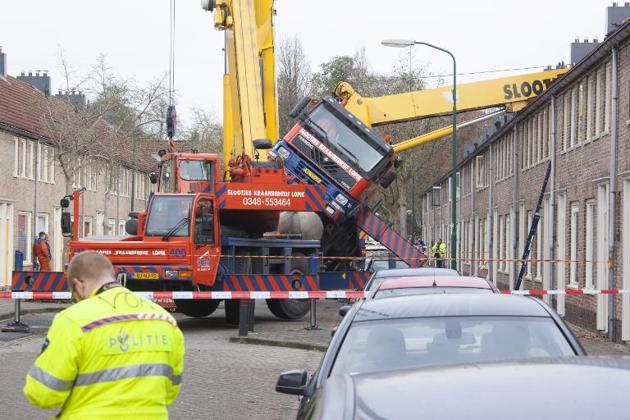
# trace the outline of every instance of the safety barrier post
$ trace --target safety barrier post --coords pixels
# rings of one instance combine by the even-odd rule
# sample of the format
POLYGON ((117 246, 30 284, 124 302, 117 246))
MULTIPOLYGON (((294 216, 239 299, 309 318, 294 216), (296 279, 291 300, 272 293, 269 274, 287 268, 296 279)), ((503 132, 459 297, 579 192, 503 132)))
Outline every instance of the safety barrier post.
POLYGON ((249 313, 248 311, 249 316, 248 325, 249 325, 248 330, 248 332, 254 332, 255 316, 255 307, 256 301, 254 300, 250 300, 249 303, 249 313))
POLYGON ((246 337, 250 329, 252 315, 250 307, 252 307, 251 300, 247 299, 241 299, 239 305, 239 336, 246 337))
POLYGON ((305 329, 308 330, 319 330, 320 328, 317 324, 317 300, 315 299, 311 299, 310 302, 309 327, 308 325, 305 329))
POLYGON ((26 333, 30 332, 30 327, 26 324, 21 321, 21 299, 15 299, 14 306, 14 322, 7 324, 2 327, 2 332, 17 332, 26 333))

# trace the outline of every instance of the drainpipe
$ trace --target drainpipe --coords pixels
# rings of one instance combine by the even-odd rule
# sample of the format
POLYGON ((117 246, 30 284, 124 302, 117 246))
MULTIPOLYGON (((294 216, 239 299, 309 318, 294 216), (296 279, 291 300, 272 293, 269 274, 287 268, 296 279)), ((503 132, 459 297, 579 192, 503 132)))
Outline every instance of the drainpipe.
MULTIPOLYGON (((610 180, 609 195, 608 248, 608 289, 615 289, 615 277, 616 269, 615 265, 616 221, 616 201, 617 167, 616 162, 618 112, 618 63, 617 48, 612 48, 612 87, 611 122, 610 147, 610 180)), ((615 306, 614 296, 611 294, 608 298, 608 336, 611 341, 615 336, 614 326, 615 306)))
POLYGON ((511 236, 513 241, 512 246, 512 255, 513 259, 512 266, 512 278, 510 284, 510 289, 513 289, 519 265, 517 261, 519 257, 518 246, 519 240, 518 235, 523 233, 518 231, 519 219, 524 216, 517 211, 519 195, 519 162, 520 150, 517 138, 518 134, 516 125, 514 125, 513 132, 513 155, 514 157, 513 161, 512 176, 514 177, 513 196, 513 215, 511 227, 511 236))
MULTIPOLYGON (((34 239, 38 237, 37 226, 37 213, 38 181, 39 175, 38 170, 38 165, 39 161, 38 156, 41 146, 42 145, 38 139, 34 152, 34 168, 32 168, 34 175, 34 184, 33 207, 32 230, 33 234, 26 246, 30 246, 32 251, 34 239)), ((36 259, 35 255, 31 255, 31 262, 34 266, 36 259)))
MULTIPOLYGON (((470 168, 471 178, 471 209, 472 227, 472 231, 471 246, 472 250, 476 250, 477 248, 476 238, 477 226, 478 223, 476 219, 475 204, 475 193, 476 187, 474 159, 470 162, 471 170, 470 168)), ((471 254, 473 259, 471 262, 471 275, 477 275, 479 262, 478 260, 479 256, 477 252, 473 251, 471 254)))
POLYGON ((493 275, 493 269, 494 265, 492 247, 493 249, 493 181, 492 158, 492 144, 490 144, 488 150, 488 223, 488 230, 487 234, 488 240, 488 259, 489 261, 487 265, 488 271, 488 278, 496 284, 496 280, 493 275))
MULTIPOLYGON (((550 203, 548 216, 549 220, 545 222, 549 236, 552 240, 548 241, 548 251, 549 259, 554 260, 556 237, 556 232, 554 220, 555 218, 556 196, 556 156, 555 152, 556 142, 555 100, 555 96, 551 96, 550 110, 549 114, 550 124, 550 154, 551 164, 550 187, 550 203)), ((549 282, 550 289, 556 290, 555 265, 552 263, 545 263, 550 265, 547 271, 550 277, 549 282)), ((560 296, 556 297, 556 310, 558 301, 560 296)), ((545 295, 550 302, 551 299, 549 295, 545 295)))

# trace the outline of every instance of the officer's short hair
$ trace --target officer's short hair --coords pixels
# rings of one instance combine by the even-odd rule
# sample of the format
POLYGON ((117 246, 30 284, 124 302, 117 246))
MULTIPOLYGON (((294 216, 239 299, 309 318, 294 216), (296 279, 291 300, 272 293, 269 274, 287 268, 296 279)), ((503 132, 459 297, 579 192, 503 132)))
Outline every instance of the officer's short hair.
POLYGON ((109 277, 114 279, 114 269, 110 261, 102 255, 94 252, 83 252, 73 257, 68 268, 68 279, 77 278, 84 280, 89 280, 94 281, 104 277, 109 277))

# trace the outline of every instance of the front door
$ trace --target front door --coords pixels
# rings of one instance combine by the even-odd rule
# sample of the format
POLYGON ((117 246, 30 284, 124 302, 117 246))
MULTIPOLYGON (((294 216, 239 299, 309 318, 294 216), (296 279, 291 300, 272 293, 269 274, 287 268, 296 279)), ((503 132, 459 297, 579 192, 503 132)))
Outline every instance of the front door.
POLYGON ((7 202, 0 202, 0 286, 7 286, 11 284, 11 272, 14 268, 13 224, 13 203, 7 202))
POLYGON ((193 215, 194 219, 193 234, 193 239, 194 259, 193 263, 194 277, 194 283, 209 286, 214 285, 220 260, 221 248, 217 238, 218 230, 217 221, 215 217, 212 200, 209 198, 201 197, 196 201, 193 215))

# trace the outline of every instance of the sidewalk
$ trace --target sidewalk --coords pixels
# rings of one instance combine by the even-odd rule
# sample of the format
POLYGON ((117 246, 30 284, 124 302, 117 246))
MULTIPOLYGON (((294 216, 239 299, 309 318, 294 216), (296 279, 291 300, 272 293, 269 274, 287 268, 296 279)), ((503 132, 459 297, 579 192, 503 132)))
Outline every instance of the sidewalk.
MULTIPOLYGON (((57 312, 65 309, 68 305, 68 303, 61 301, 25 301, 27 300, 21 302, 21 315, 32 313, 44 313, 57 312)), ((14 310, 15 304, 13 299, 0 299, 0 321, 11 320, 14 316, 14 310)))

